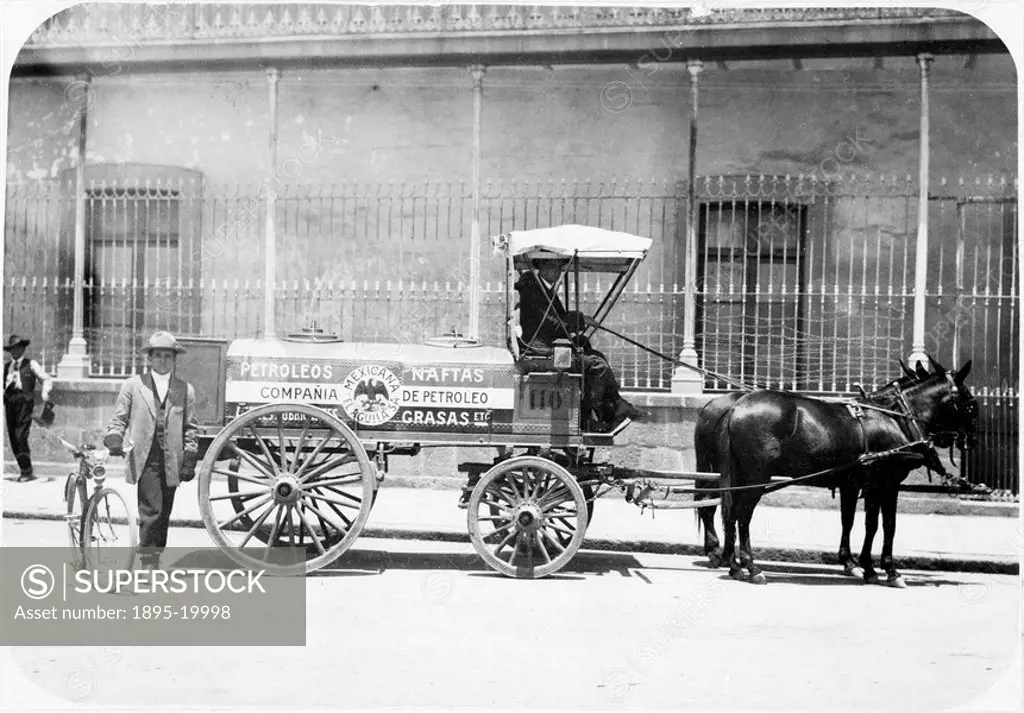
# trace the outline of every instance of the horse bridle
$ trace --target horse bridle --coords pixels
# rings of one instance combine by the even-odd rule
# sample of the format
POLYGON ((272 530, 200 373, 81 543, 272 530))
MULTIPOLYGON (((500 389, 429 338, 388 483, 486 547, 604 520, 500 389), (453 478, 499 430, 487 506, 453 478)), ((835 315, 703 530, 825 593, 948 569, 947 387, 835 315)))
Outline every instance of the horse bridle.
MULTIPOLYGON (((895 416, 907 423, 908 438, 913 442, 926 444, 932 462, 940 473, 945 471, 935 451, 936 446, 942 448, 947 446, 951 449, 950 459, 953 463, 952 448, 954 443, 963 451, 969 450, 969 443, 961 401, 961 391, 953 376, 947 371, 945 375, 953 405, 959 416, 957 430, 953 431, 944 429, 925 434, 920 426, 927 423, 914 413, 898 380, 888 385, 895 391, 899 411, 884 408, 871 403, 859 403, 861 407, 895 416)), ((965 414, 970 418, 972 414, 965 414)))
POLYGON ((954 441, 961 451, 970 450, 969 435, 964 423, 968 421, 973 422, 976 415, 976 405, 972 399, 964 403, 961 398, 962 394, 962 387, 957 384, 952 374, 947 371, 945 374, 950 390, 954 407, 958 415, 958 427, 956 431, 943 431, 938 433, 946 435, 952 434, 950 445, 951 450, 954 441))

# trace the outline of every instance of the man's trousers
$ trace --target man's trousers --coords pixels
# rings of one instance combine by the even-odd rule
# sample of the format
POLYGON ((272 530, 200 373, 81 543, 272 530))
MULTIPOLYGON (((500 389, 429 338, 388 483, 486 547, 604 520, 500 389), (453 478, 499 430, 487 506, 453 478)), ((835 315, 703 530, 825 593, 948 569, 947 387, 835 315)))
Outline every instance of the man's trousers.
POLYGON ((35 399, 16 396, 5 400, 5 412, 10 446, 15 456, 22 475, 32 475, 33 469, 29 445, 29 434, 32 423, 32 416, 35 399))
POLYGON ((166 483, 165 465, 163 452, 154 441, 137 484, 140 525, 139 538, 140 558, 142 562, 156 564, 167 543, 168 528, 175 495, 175 487, 168 487, 166 483))

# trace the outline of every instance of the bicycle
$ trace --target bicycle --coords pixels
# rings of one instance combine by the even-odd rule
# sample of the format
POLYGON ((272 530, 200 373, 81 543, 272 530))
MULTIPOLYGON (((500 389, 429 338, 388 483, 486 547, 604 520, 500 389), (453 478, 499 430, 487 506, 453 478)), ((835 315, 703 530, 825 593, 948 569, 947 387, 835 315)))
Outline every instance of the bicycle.
MULTIPOLYGON (((106 464, 111 454, 107 448, 97 448, 91 444, 75 445, 57 436, 63 447, 67 449, 78 462, 78 470, 69 474, 64 487, 64 500, 67 507, 66 516, 73 566, 77 569, 97 569, 99 565, 130 570, 134 563, 137 540, 133 517, 124 498, 116 489, 104 485, 106 476, 106 464), (113 561, 103 555, 111 551, 123 550, 126 561, 113 561), (93 491, 90 496, 87 491, 87 483, 93 481, 93 491)), ((126 458, 131 449, 129 445, 125 450, 126 458)))

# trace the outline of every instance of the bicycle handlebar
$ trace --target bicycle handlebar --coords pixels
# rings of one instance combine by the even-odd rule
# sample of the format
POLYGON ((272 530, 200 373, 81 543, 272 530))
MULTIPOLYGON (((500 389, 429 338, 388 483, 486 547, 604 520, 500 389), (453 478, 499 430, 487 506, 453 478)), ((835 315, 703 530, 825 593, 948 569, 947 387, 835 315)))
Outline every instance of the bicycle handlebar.
MULTIPOLYGON (((77 459, 83 457, 86 450, 92 450, 84 446, 77 446, 59 436, 53 436, 59 441, 60 445, 70 452, 73 457, 77 459)), ((130 441, 122 448, 122 457, 127 457, 133 448, 134 444, 130 441)), ((108 451, 109 455, 109 449, 103 449, 108 451)))

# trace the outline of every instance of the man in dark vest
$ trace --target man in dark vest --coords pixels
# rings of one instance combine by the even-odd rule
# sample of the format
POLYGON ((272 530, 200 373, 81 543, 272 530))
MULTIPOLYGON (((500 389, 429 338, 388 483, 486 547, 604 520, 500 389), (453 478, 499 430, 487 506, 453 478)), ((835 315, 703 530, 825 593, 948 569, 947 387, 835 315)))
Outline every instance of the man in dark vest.
POLYGON ((52 379, 35 360, 25 357, 26 347, 30 344, 30 340, 12 334, 3 348, 10 353, 12 359, 4 364, 4 400, 6 421, 10 445, 18 464, 20 472, 18 482, 35 481, 29 444, 29 438, 37 384, 41 385, 44 415, 51 413, 52 405, 49 400, 52 387, 52 379))
MULTIPOLYGON (((519 294, 519 319, 526 353, 552 354, 555 339, 569 339, 585 328, 588 319, 578 312, 568 312, 552 289, 561 272, 558 266, 545 263, 537 271, 540 279, 530 271, 524 271, 514 286, 519 294)), ((580 358, 587 391, 583 400, 595 412, 602 430, 612 430, 625 419, 642 420, 648 415, 624 399, 619 392, 619 385, 604 355, 585 344, 580 358)))
POLYGON ((146 374, 132 376, 122 385, 103 443, 115 455, 124 455, 125 441, 132 443, 127 459, 126 481, 137 486, 140 525, 139 538, 140 562, 144 568, 156 569, 167 542, 168 527, 177 486, 194 478, 198 449, 198 423, 195 410, 195 391, 192 385, 174 375, 177 355, 185 351, 170 332, 156 332, 144 349, 150 368, 146 374))

